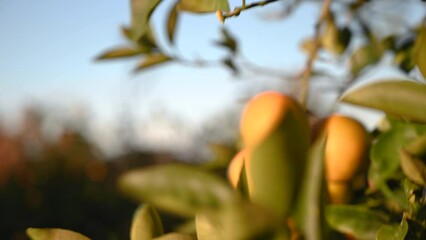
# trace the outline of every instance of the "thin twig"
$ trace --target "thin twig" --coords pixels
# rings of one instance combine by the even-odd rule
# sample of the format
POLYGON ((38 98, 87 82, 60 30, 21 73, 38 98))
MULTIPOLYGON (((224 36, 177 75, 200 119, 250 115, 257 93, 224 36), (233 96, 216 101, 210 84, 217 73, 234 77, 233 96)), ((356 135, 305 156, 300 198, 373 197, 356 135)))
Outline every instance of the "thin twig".
POLYGON ((222 22, 228 18, 238 16, 241 12, 249 9, 255 7, 260 7, 268 4, 271 3, 279 1, 280 0, 264 0, 266 1, 261 1, 248 4, 242 4, 244 5, 240 7, 236 7, 233 11, 226 12, 222 12, 221 14, 223 18, 223 20, 222 22))
POLYGON ((325 0, 323 4, 319 19, 318 20, 315 25, 315 33, 313 41, 314 41, 313 47, 309 54, 304 71, 302 72, 301 77, 302 81, 300 101, 302 105, 306 108, 307 104, 308 97, 309 83, 309 79, 310 79, 313 67, 313 64, 317 56, 318 52, 321 47, 321 24, 328 16, 332 0, 325 0))

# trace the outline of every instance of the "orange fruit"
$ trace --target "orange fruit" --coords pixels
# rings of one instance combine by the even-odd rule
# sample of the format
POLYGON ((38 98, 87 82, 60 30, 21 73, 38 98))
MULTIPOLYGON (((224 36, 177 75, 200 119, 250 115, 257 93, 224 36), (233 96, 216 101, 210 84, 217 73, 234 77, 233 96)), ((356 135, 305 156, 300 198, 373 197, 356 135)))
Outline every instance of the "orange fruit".
POLYGON ((363 125, 356 120, 342 115, 331 115, 326 121, 325 125, 327 136, 327 141, 325 149, 325 163, 327 180, 335 182, 344 182, 352 180, 365 166, 367 158, 366 157, 369 145, 369 137, 367 132, 363 125))
MULTIPOLYGON (((249 162, 248 158, 250 153, 248 149, 241 149, 232 159, 228 167, 227 176, 229 181, 234 188, 237 188, 238 184, 240 180, 241 173, 243 166, 244 163, 246 167, 249 162)), ((248 169, 247 166, 246 169, 248 169)))
POLYGON ((252 147, 258 144, 270 134, 274 130, 289 111, 299 112, 303 113, 303 110, 294 99, 275 91, 266 91, 254 96, 247 104, 243 112, 240 123, 240 133, 245 147, 252 147))

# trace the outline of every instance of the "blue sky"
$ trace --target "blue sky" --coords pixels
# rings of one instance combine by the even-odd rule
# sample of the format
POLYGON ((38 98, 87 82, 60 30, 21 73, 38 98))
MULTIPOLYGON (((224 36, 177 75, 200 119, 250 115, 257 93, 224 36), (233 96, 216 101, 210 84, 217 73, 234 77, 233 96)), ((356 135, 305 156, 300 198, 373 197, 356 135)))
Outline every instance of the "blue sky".
MULTIPOLYGON (((0 119, 12 119, 19 114, 24 106, 34 103, 56 107, 58 111, 70 112, 75 105, 86 109, 97 127, 102 131, 114 124, 119 115, 126 111, 133 114, 138 119, 148 118, 157 109, 163 110, 183 120, 189 125, 198 125, 217 113, 234 106, 241 107, 237 102, 243 95, 245 91, 271 81, 267 76, 259 77, 248 75, 239 79, 234 79, 228 70, 222 67, 195 68, 173 63, 134 75, 130 72, 136 62, 132 60, 122 60, 107 62, 94 62, 95 57, 109 48, 126 44, 120 33, 120 27, 130 23, 129 1, 75 0, 69 1, 47 0, 40 1, 22 0, 0 0, 0 119)), ((305 58, 298 46, 300 40, 313 34, 313 25, 319 10, 318 3, 303 4, 286 20, 269 21, 261 20, 266 13, 276 12, 280 9, 279 2, 265 7, 244 12, 237 18, 227 19, 225 26, 239 41, 242 52, 249 60, 259 65, 285 71, 301 69, 304 65, 305 58)), ((224 50, 214 46, 212 42, 219 39, 221 25, 214 14, 199 15, 184 14, 180 20, 177 31, 176 46, 185 58, 192 59, 199 57, 208 60, 218 59, 226 54, 224 50)), ((167 48, 164 29, 165 14, 173 1, 163 1, 152 17, 155 31, 161 41, 162 46, 167 48)), ((231 9, 239 4, 240 0, 231 0, 231 9)), ((106 139, 114 138, 114 132, 105 133, 106 139)))
MULTIPOLYGON (((144 110, 159 105, 192 121, 199 121, 210 112, 218 111, 227 104, 231 104, 238 96, 237 92, 242 83, 233 81, 230 73, 225 69, 220 67, 197 69, 176 64, 171 64, 135 75, 130 73, 135 61, 94 62, 94 58, 108 48, 125 44, 118 27, 129 24, 129 1, 74 0, 70 1, 45 0, 41 1, 16 0, 0 0, 0 60, 1 64, 0 83, 0 112, 8 115, 30 102, 66 104, 76 102, 87 105, 89 110, 102 117, 114 117, 118 108, 123 106, 123 102, 132 102, 129 107, 142 114, 144 110)), ((294 67, 299 65, 304 60, 297 47, 297 39, 310 33, 306 30, 313 20, 312 15, 316 8, 304 8, 288 21, 277 21, 266 24, 260 18, 261 10, 247 11, 238 18, 227 20, 226 27, 241 40, 243 51, 248 58, 262 65, 279 67, 284 66, 294 67)), ((218 39, 220 26, 214 14, 202 15, 185 14, 179 23, 176 43, 179 50, 185 57, 192 58, 200 56, 206 59, 216 59, 226 53, 213 45, 212 41, 218 39)), ((164 35, 163 26, 168 3, 163 3, 153 16, 154 23, 161 40, 164 35)), ((268 7, 268 10, 279 9, 275 6, 268 7)), ((231 1, 232 7, 240 1, 231 1)))

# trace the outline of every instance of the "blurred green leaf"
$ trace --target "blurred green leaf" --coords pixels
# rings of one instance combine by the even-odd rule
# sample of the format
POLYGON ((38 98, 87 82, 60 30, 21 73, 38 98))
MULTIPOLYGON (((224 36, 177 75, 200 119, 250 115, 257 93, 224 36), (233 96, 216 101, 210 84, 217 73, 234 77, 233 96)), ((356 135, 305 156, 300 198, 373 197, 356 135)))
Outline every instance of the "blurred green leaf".
POLYGON ((197 236, 199 240, 224 240, 247 239, 272 239, 279 236, 279 239, 289 239, 288 229, 281 225, 279 220, 274 217, 271 213, 260 207, 250 203, 243 202, 241 203, 229 205, 217 211, 211 211, 201 212, 196 215, 197 236))
POLYGON ((372 239, 372 240, 376 239, 376 234, 382 225, 387 222, 387 217, 383 215, 364 207, 352 205, 329 205, 326 209, 326 215, 327 221, 332 228, 340 232, 354 236, 357 239, 363 239, 367 240, 372 239))
POLYGON ((146 69, 169 61, 173 59, 168 56, 164 55, 160 53, 154 53, 156 54, 152 54, 146 55, 146 56, 142 61, 142 62, 138 64, 135 70, 136 71, 138 71, 146 69))
POLYGON ((414 52, 415 56, 414 57, 417 65, 424 77, 426 78, 426 26, 422 26, 419 31, 418 36, 417 36, 414 48, 414 52))
POLYGON ((218 10, 227 11, 229 11, 229 4, 227 0, 181 0, 178 6, 179 10, 191 12, 196 13, 205 13, 214 12, 218 10))
POLYGON ((350 41, 352 35, 350 29, 346 27, 343 28, 339 28, 336 26, 333 14, 330 13, 329 17, 327 18, 326 27, 324 32, 321 37, 321 43, 324 48, 330 52, 336 54, 342 54, 346 49, 350 41))
POLYGON ((174 43, 175 32, 177 23, 179 18, 178 7, 180 1, 176 1, 176 2, 172 7, 169 13, 168 12, 167 27, 167 34, 168 38, 171 43, 174 43))
POLYGON ((350 68, 353 75, 358 75, 364 68, 368 66, 376 63, 380 60, 381 56, 381 55, 373 44, 368 44, 364 46, 359 48, 353 52, 350 58, 350 68))
POLYGON ((274 131, 262 142, 258 146, 254 148, 249 166, 248 175, 248 179, 250 198, 253 202, 257 203, 281 217, 286 217, 294 210, 295 204, 301 185, 304 172, 309 144, 309 129, 307 121, 307 116, 301 112, 289 110, 274 131))
POLYGON ((226 58, 223 60, 223 64, 229 68, 232 72, 235 76, 236 75, 240 72, 239 71, 232 58, 226 58))
POLYGON ((384 81, 376 82, 360 88, 351 91, 343 95, 341 101, 371 108, 381 110, 391 115, 394 115, 406 119, 422 122, 426 122, 426 84, 417 83, 417 82, 398 80, 400 81, 384 81))
POLYGON ((148 31, 149 25, 149 20, 153 12, 158 5, 162 0, 131 0, 131 39, 136 42, 148 31))
POLYGON ((152 238, 152 240, 195 240, 195 238, 188 234, 180 233, 169 233, 162 236, 156 238, 152 238))
POLYGON ((392 189, 388 186, 388 181, 398 183, 401 178, 399 150, 404 147, 419 136, 426 132, 426 125, 410 123, 405 123, 392 120, 391 123, 391 129, 379 135, 372 147, 370 153, 371 164, 369 170, 369 181, 373 189, 374 188, 380 188, 383 193, 391 200, 398 204, 401 208, 405 209, 408 207, 408 203, 402 191, 399 187, 392 189))
POLYGON ((238 45, 237 42, 234 37, 230 35, 226 28, 222 28, 221 30, 222 34, 222 38, 221 40, 216 42, 217 45, 222 46, 230 50, 232 54, 234 54, 236 53, 238 49, 238 45))
POLYGON ((426 133, 413 140, 407 145, 402 149, 400 151, 401 167, 406 177, 415 183, 424 187, 426 187, 426 133))
POLYGON ((79 233, 64 229, 54 228, 28 228, 26 231, 27 235, 33 240, 90 240, 89 238, 79 233))
POLYGON ((377 234, 377 240, 404 240, 406 235, 408 231, 408 225, 407 220, 403 219, 400 224, 391 225, 385 224, 382 225, 379 230, 377 234))
POLYGON ((198 210, 209 208, 216 208, 234 201, 237 197, 228 184, 218 177, 203 171, 195 167, 176 164, 170 164, 130 171, 119 178, 119 186, 122 191, 128 195, 141 202, 145 201, 164 210, 184 216, 193 216, 198 210))
POLYGON ((136 211, 132 221, 130 236, 130 240, 149 240, 155 237, 161 236, 164 232, 160 217, 157 212, 153 207, 148 204, 142 204, 136 211))
POLYGON ((127 47, 118 47, 120 48, 115 48, 107 51, 101 54, 100 56, 96 57, 97 60, 101 60, 112 59, 129 57, 139 55, 145 53, 139 49, 135 48, 127 47))
POLYGON ((317 139, 309 151, 307 167, 297 207, 297 216, 298 226, 304 235, 305 239, 312 240, 328 239, 327 234, 327 228, 325 219, 326 189, 326 184, 324 174, 324 162, 325 140, 325 135, 323 135, 317 139))
POLYGON ((247 178, 246 164, 244 160, 243 163, 243 165, 241 171, 237 186, 237 188, 243 196, 249 199, 249 190, 247 178))

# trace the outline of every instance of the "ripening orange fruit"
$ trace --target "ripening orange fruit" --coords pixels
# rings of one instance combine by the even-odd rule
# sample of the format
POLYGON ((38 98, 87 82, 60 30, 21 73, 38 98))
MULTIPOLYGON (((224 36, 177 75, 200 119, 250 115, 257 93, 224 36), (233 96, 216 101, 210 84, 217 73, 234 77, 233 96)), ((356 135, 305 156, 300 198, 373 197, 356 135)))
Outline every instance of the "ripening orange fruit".
MULTIPOLYGON (((247 149, 242 149, 234 156, 230 162, 229 167, 228 165, 227 176, 229 181, 234 188, 237 188, 238 182, 239 184, 242 169, 244 164, 248 166, 249 162, 248 158, 249 158, 250 151, 247 149)), ((249 168, 247 167, 246 167, 247 170, 249 168)))
POLYGON ((367 132, 363 125, 356 120, 342 115, 332 115, 326 120, 325 127, 327 135, 327 141, 325 149, 325 164, 327 181, 340 182, 346 182, 351 180, 365 167, 367 159, 366 155, 369 147, 369 137, 367 132))
POLYGON ((247 104, 243 112, 240 123, 240 133, 245 147, 252 147, 258 144, 264 139, 277 127, 288 112, 297 112, 297 114, 304 114, 303 110, 294 99, 275 91, 267 91, 259 94, 252 98, 247 104))

